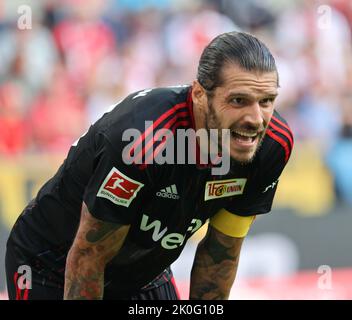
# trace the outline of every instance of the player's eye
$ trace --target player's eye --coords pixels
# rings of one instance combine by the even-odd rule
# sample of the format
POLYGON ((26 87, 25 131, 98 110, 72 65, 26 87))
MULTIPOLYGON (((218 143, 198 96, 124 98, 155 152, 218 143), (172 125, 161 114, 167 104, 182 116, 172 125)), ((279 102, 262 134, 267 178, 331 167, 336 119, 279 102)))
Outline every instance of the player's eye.
POLYGON ((267 98, 260 100, 260 105, 265 106, 271 106, 273 104, 274 100, 274 98, 267 98))
POLYGON ((232 104, 233 103, 236 105, 241 105, 245 104, 245 99, 240 97, 234 97, 236 98, 232 98, 231 102, 232 100, 232 104))

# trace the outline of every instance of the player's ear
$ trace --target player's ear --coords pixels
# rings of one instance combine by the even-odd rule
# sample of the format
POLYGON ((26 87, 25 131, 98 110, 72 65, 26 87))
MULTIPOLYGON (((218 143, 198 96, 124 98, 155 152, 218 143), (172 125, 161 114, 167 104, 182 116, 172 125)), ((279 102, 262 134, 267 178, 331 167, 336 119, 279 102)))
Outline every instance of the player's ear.
POLYGON ((208 103, 207 100, 207 95, 205 90, 202 85, 197 81, 199 80, 194 80, 192 86, 192 100, 196 107, 203 110, 205 109, 208 103))

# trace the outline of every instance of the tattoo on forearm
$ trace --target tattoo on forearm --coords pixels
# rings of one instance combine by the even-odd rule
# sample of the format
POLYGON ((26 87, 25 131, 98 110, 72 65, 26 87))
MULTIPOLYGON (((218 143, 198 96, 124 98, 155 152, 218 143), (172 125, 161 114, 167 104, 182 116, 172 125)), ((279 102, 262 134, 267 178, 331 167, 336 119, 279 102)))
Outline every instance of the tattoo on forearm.
POLYGON ((104 271, 106 263, 114 257, 120 248, 128 231, 128 226, 110 223, 97 220, 93 218, 89 215, 88 209, 84 206, 82 209, 82 217, 79 229, 74 242, 68 255, 66 263, 65 280, 65 290, 64 299, 102 299, 103 295, 104 281, 104 271))
POLYGON ((70 252, 66 263, 65 282, 65 299, 101 299, 103 294, 102 286, 104 274, 97 261, 94 261, 94 254, 92 249, 79 249, 75 252, 70 252), (92 261, 88 264, 86 263, 87 259, 92 261))
POLYGON ((66 299, 85 300, 102 299, 103 295, 103 279, 104 273, 90 270, 87 276, 79 275, 76 274, 73 278, 66 278, 67 286, 67 293, 65 297, 66 299))
POLYGON ((220 234, 210 227, 206 237, 199 245, 196 254, 192 270, 190 297, 192 299, 227 299, 236 274, 242 240, 243 239, 235 239, 220 234))

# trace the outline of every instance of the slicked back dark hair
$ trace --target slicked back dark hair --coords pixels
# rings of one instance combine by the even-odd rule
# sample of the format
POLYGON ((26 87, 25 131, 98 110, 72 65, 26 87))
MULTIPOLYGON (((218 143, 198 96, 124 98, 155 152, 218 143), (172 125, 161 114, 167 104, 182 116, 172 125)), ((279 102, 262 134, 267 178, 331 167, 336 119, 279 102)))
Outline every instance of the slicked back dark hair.
POLYGON ((249 34, 241 32, 229 32, 220 35, 213 39, 204 50, 200 59, 198 68, 197 79, 202 86, 209 92, 211 92, 222 83, 222 68, 227 63, 233 63, 248 71, 271 72, 277 72, 277 70, 274 58, 268 48, 259 40, 255 37, 249 34))

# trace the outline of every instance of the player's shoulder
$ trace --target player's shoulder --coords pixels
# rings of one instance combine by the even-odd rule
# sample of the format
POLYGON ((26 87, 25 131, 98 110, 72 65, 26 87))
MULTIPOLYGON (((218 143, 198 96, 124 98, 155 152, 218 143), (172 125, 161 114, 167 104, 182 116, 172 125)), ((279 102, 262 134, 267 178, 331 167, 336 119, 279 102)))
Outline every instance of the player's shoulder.
POLYGON ((292 152, 294 144, 294 136, 292 131, 287 121, 281 116, 279 112, 275 110, 273 115, 269 123, 263 143, 262 150, 262 156, 266 161, 269 159, 273 159, 282 160, 284 164, 288 161, 292 152))
MULTIPOLYGON (((184 86, 165 87, 155 88, 142 90, 132 93, 114 106, 100 119, 94 124, 96 135, 104 135, 104 141, 108 141, 117 153, 121 151, 131 140, 137 142, 141 140, 149 142, 152 136, 160 129, 168 129, 172 132, 177 127, 181 125, 190 126, 191 121, 191 117, 189 109, 190 103, 190 85, 182 85, 184 86)), ((149 144, 144 142, 139 144, 145 146, 149 144)))
POLYGON ((181 107, 186 107, 188 96, 190 89, 190 85, 182 85, 178 86, 162 87, 141 90, 131 94, 124 100, 124 104, 127 105, 129 111, 138 113, 138 117, 142 118, 144 120, 155 120, 166 111, 168 111, 171 107, 173 111, 177 112, 181 107))
POLYGON ((190 86, 186 86, 164 87, 148 89, 138 91, 131 94, 114 106, 110 112, 109 112, 96 123, 100 131, 102 131, 109 136, 118 136, 123 131, 130 128, 134 128, 143 132, 148 124, 145 122, 162 123, 163 123, 178 115, 182 112, 188 111, 188 105, 187 103, 190 86))
POLYGON ((129 101, 132 105, 147 104, 155 105, 160 103, 165 104, 169 103, 180 102, 187 99, 187 95, 190 89, 190 85, 176 85, 178 86, 161 87, 146 89, 135 92, 129 95, 126 99, 126 101, 129 101))

